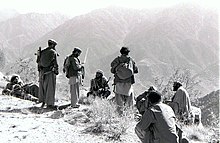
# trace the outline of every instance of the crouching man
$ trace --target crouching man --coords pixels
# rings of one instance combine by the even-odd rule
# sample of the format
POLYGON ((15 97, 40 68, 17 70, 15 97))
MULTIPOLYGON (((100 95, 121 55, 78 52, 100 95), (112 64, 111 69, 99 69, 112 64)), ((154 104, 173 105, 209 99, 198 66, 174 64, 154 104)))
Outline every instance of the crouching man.
POLYGON ((138 123, 135 128, 135 132, 139 138, 142 142, 143 143, 179 143, 179 138, 177 134, 176 127, 175 115, 171 107, 161 102, 162 95, 159 92, 155 91, 151 91, 147 97, 148 99, 148 107, 145 111, 143 115, 138 123))
POLYGON ((91 80, 91 85, 90 90, 87 94, 87 96, 88 98, 91 94, 94 97, 99 96, 97 97, 103 98, 107 98, 111 93, 109 89, 110 89, 109 85, 108 84, 109 81, 107 79, 104 75, 104 72, 102 70, 98 70, 96 73, 96 74, 95 78, 91 80))

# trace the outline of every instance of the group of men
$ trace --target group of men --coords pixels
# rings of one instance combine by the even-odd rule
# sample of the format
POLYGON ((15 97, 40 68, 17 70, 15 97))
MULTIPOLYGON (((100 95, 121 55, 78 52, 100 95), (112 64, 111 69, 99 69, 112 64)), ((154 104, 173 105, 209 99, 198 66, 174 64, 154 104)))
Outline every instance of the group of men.
MULTIPOLYGON (((130 50, 126 47, 122 47, 120 51, 121 55, 115 58, 111 64, 111 72, 115 75, 114 82, 114 89, 116 102, 118 106, 118 112, 122 111, 122 107, 127 104, 132 106, 133 102, 133 93, 132 84, 134 84, 134 74, 138 73, 137 67, 133 59, 129 55, 130 50), (122 78, 118 72, 122 72, 123 67, 130 67, 131 73, 129 73, 122 78), (126 64, 128 65, 122 65, 122 63, 126 64)), ((38 53, 38 59, 37 59, 39 74, 39 101, 42 102, 42 106, 43 108, 46 104, 48 108, 56 108, 54 104, 55 98, 56 77, 59 73, 58 70, 57 57, 57 53, 55 49, 57 42, 51 39, 52 40, 48 40, 48 47, 38 53)), ((75 47, 71 55, 67 56, 69 57, 65 59, 64 67, 63 71, 66 72, 66 77, 69 78, 70 89, 71 99, 71 105, 73 108, 77 108, 81 105, 78 104, 80 92, 79 87, 81 83, 82 79, 81 79, 84 71, 84 67, 79 58, 82 52, 82 51, 79 47, 75 47)), ((98 70, 94 79, 91 80, 91 85, 90 90, 87 96, 98 96, 102 98, 107 98, 111 94, 109 84, 108 86, 108 81, 104 74, 102 70, 98 70)))
MULTIPOLYGON (((180 82, 174 82, 173 89, 176 92, 172 99, 170 106, 162 102, 162 95, 152 86, 145 92, 136 98, 136 106, 138 109, 141 116, 139 121, 135 129, 137 135, 143 143, 157 143, 161 142, 166 143, 179 143, 179 138, 177 134, 176 122, 176 118, 181 119, 190 117, 191 104, 190 103, 189 95, 180 82)), ((117 106, 117 110, 119 114, 123 114, 124 107, 130 107, 134 104, 133 101, 134 97, 133 86, 135 82, 134 74, 138 74, 138 68, 134 60, 129 55, 130 51, 128 47, 122 47, 120 50, 120 55, 115 58, 111 63, 111 71, 114 75, 114 88, 113 90, 115 94, 115 102, 117 106)), ((53 109, 56 108, 54 104, 55 102, 56 77, 59 73, 57 59, 58 55, 55 48, 57 44, 56 40, 48 40, 48 47, 43 50, 38 52, 38 56, 37 60, 39 75, 39 101, 42 102, 42 107, 46 106, 53 109)), ((84 72, 84 67, 79 58, 82 52, 81 48, 75 47, 71 54, 65 61, 63 72, 64 71, 69 80, 71 99, 71 106, 76 109, 80 106, 78 102, 79 101, 80 91, 79 87, 82 81, 82 76, 84 72)), ((108 84, 109 80, 104 75, 103 70, 97 70, 95 78, 91 80, 91 86, 87 96, 106 98, 111 94, 109 85, 108 84)))
POLYGON ((3 96, 4 95, 8 95, 15 96, 15 97, 36 102, 38 101, 38 93, 39 89, 37 85, 33 83, 24 84, 22 80, 21 80, 19 75, 12 75, 10 80, 2 91, 3 96))
POLYGON ((189 95, 187 91, 185 90, 180 82, 176 81, 173 85, 173 91, 176 91, 171 101, 167 104, 163 103, 162 100, 163 95, 159 92, 157 90, 154 86, 152 86, 146 91, 140 95, 136 98, 136 105, 140 115, 139 121, 135 128, 135 132, 139 138, 143 143, 162 143, 160 142, 167 143, 188 143, 188 140, 186 138, 182 138, 182 131, 179 127, 176 122, 176 119, 180 120, 179 121, 184 123, 188 123, 192 115, 191 114, 191 105, 189 95))

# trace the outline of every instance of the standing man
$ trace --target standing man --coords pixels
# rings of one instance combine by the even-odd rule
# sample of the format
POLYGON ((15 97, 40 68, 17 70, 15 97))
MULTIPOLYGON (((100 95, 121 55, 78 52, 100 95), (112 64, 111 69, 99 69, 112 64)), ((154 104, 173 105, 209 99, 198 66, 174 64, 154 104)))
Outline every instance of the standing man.
POLYGON ((111 71, 114 75, 114 88, 116 103, 118 107, 118 109, 117 109, 120 115, 123 112, 122 109, 125 105, 132 106, 133 104, 133 90, 132 85, 135 83, 134 74, 138 73, 138 69, 134 61, 130 56, 129 58, 129 53, 130 51, 128 47, 122 47, 120 51, 121 55, 117 57, 112 61, 111 66, 111 71))
POLYGON ((139 138, 142 142, 143 143, 179 143, 179 138, 177 134, 176 127, 175 115, 171 107, 161 102, 161 98, 162 96, 159 92, 155 91, 151 91, 147 97, 148 99, 148 107, 145 111, 140 121, 136 126, 135 128, 135 132, 139 138))
POLYGON ((55 47, 57 44, 58 43, 54 40, 50 39, 49 41, 48 39, 48 47, 40 52, 38 56, 38 61, 37 59, 38 64, 39 76, 39 101, 42 102, 42 107, 41 105, 42 109, 46 103, 47 107, 48 108, 55 109, 56 107, 54 106, 55 98, 56 80, 56 75, 58 75, 59 74, 58 69, 57 57, 57 53, 55 49, 55 47))
POLYGON ((170 106, 174 109, 175 115, 176 113, 177 118, 183 121, 189 121, 189 120, 191 113, 191 104, 190 100, 189 95, 185 88, 183 88, 182 84, 179 82, 177 81, 173 83, 173 91, 177 91, 176 92, 172 98, 172 102, 173 104, 171 105, 177 105, 175 106, 170 106))
POLYGON ((81 83, 82 85, 82 71, 84 68, 80 62, 79 58, 77 58, 81 55, 82 51, 79 47, 75 47, 72 53, 69 57, 69 65, 68 69, 69 81, 70 86, 71 100, 71 106, 74 108, 79 108, 80 105, 78 104, 80 92, 80 91, 79 87, 81 83))

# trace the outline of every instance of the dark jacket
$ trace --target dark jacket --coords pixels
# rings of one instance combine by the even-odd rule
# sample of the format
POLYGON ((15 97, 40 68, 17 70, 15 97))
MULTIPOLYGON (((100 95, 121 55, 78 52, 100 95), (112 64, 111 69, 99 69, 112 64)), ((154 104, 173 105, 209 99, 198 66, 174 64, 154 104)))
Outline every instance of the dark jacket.
POLYGON ((41 51, 41 53, 40 60, 38 64, 39 64, 38 67, 39 67, 41 71, 46 72, 53 71, 57 74, 58 74, 58 70, 57 57, 57 52, 53 49, 49 47, 47 47, 47 48, 41 51))
POLYGON ((111 66, 111 73, 113 73, 115 78, 114 79, 114 84, 119 83, 130 83, 134 84, 135 82, 134 75, 133 75, 130 77, 126 79, 121 79, 117 76, 116 71, 116 67, 121 63, 126 63, 130 60, 131 60, 133 64, 133 68, 134 74, 138 73, 138 69, 135 62, 134 61, 131 57, 123 55, 117 57, 112 61, 111 66))
POLYGON ((90 91, 96 91, 100 89, 105 89, 105 88, 109 89, 110 88, 108 84, 107 78, 104 76, 103 77, 96 79, 98 78, 95 78, 91 80, 91 84, 90 91))
POLYGON ((76 57, 73 56, 75 55, 70 55, 69 60, 70 65, 69 66, 68 71, 69 77, 75 76, 79 76, 81 74, 82 66, 79 59, 76 57))
POLYGON ((155 143, 156 141, 159 143, 179 143, 179 139, 177 134, 176 127, 175 115, 171 107, 165 104, 160 102, 152 106, 145 110, 144 114, 141 119, 141 120, 136 126, 136 128, 139 128, 147 132, 146 134, 145 137, 144 143, 153 143, 151 142, 155 143), (150 130, 150 134, 147 134, 149 132, 150 130))

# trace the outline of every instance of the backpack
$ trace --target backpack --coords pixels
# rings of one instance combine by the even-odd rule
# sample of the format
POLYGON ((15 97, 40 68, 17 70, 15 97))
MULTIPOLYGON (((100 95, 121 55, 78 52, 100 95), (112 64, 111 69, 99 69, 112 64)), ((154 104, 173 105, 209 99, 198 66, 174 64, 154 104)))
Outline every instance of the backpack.
POLYGON ((70 65, 69 56, 67 56, 64 61, 63 68, 63 72, 66 73, 66 77, 69 78, 69 69, 70 65))
POLYGON ((38 60, 39 60, 39 63, 41 67, 47 68, 54 65, 53 64, 53 63, 55 59, 56 51, 52 49, 45 49, 41 51, 40 56, 38 60))
POLYGON ((130 77, 134 74, 133 67, 133 63, 131 59, 129 57, 129 61, 125 63, 119 63, 119 65, 115 68, 116 74, 120 79, 126 79, 130 77))

